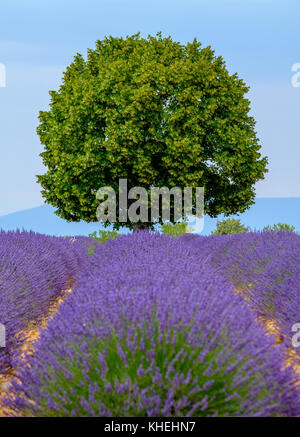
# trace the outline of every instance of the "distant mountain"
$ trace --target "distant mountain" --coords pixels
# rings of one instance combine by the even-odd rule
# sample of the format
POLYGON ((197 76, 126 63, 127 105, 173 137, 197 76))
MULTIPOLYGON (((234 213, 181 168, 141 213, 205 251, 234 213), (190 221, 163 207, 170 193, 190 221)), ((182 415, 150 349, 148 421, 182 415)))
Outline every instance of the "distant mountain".
MULTIPOLYGON (((87 223, 83 221, 79 222, 68 222, 62 219, 55 214, 55 208, 47 204, 40 205, 42 206, 20 211, 6 215, 0 217, 0 229, 7 230, 14 230, 18 229, 32 230, 39 233, 51 235, 63 236, 67 235, 71 236, 76 235, 86 235, 100 229, 104 229, 104 226, 98 222, 92 223, 87 223)), ((108 227, 106 230, 112 229, 112 227, 108 227)))
MULTIPOLYGON (((76 223, 69 223, 60 218, 54 213, 55 209, 47 204, 38 207, 9 214, 4 216, 0 216, 0 228, 4 230, 14 230, 18 229, 32 230, 39 233, 62 236, 67 235, 88 235, 89 233, 105 228, 99 222, 91 223, 80 222, 76 223)), ((300 197, 298 198, 260 198, 256 199, 256 203, 246 212, 238 216, 231 216, 240 218, 242 223, 249 226, 253 229, 261 229, 265 226, 280 222, 287 223, 296 227, 297 231, 300 231, 300 197)), ((212 219, 205 215, 203 231, 202 229, 201 235, 208 235, 216 226, 217 219, 212 219)), ((130 232, 125 228, 119 232, 126 233, 130 232)), ((217 218, 221 220, 223 216, 217 218)))
MULTIPOLYGON (((264 226, 271 225, 279 222, 282 223, 286 223, 295 227, 297 232, 300 232, 300 197, 293 197, 289 198, 257 198, 254 205, 242 214, 233 216, 230 218, 239 218, 243 224, 250 226, 251 229, 262 230, 264 226)), ((204 228, 204 231, 210 231, 210 222, 209 220, 204 228)), ((222 215, 218 219, 224 218, 222 215)), ((206 235, 206 232, 202 233, 206 235)))

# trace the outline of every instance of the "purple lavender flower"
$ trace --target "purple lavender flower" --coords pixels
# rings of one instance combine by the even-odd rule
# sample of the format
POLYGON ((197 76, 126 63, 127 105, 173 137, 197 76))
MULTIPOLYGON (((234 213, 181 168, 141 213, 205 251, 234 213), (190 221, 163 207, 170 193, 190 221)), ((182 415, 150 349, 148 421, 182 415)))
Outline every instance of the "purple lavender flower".
POLYGON ((282 287, 286 276, 277 261, 274 252, 287 256, 284 244, 288 243, 291 253, 288 264, 283 264, 291 281, 298 271, 294 261, 298 246, 290 236, 249 235, 248 240, 233 236, 229 238, 203 237, 173 239, 156 233, 140 232, 110 241, 104 246, 97 245, 93 256, 82 264, 73 292, 61 306, 59 313, 50 321, 37 344, 34 357, 30 357, 20 376, 20 383, 14 381, 14 397, 7 401, 10 406, 27 414, 42 416, 99 416, 103 415, 124 416, 190 416, 231 416, 299 415, 299 395, 294 385, 295 379, 291 369, 281 369, 285 350, 284 345, 275 346, 275 338, 266 335, 264 330, 256 321, 255 306, 266 301, 258 297, 249 304, 241 294, 235 293, 235 280, 245 284, 249 281, 260 284, 259 274, 264 275, 270 261, 276 268, 277 276, 268 270, 268 277, 274 287, 279 276, 282 287), (242 254, 259 255, 261 250, 265 253, 253 261, 244 260, 242 254), (54 400, 50 405, 45 393, 54 400), (76 396, 70 393, 76 387, 76 396), (45 376, 45 371, 51 374, 50 378, 45 376))

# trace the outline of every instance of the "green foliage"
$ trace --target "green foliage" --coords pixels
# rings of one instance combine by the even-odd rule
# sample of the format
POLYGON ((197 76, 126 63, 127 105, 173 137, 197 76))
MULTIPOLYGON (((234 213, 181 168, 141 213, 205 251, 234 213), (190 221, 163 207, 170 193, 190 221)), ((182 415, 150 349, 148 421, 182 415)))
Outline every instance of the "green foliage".
POLYGON ((107 231, 101 230, 98 232, 98 236, 97 237, 97 232, 95 231, 87 236, 91 238, 92 238, 101 244, 103 244, 109 240, 112 239, 114 239, 120 236, 122 234, 120 234, 115 231, 107 231))
POLYGON ((178 237, 187 233, 192 232, 193 228, 187 225, 189 224, 185 222, 179 222, 181 223, 176 223, 174 224, 170 223, 166 223, 161 226, 161 232, 166 235, 168 235, 171 237, 178 237))
POLYGON ((280 223, 275 224, 272 226, 269 225, 264 227, 263 230, 271 231, 275 231, 276 232, 281 230, 283 231, 287 231, 291 232, 296 233, 296 230, 294 226, 288 224, 282 223, 278 222, 280 223))
MULTIPOLYGON (((268 159, 261 156, 253 117, 249 116, 250 102, 245 96, 249 89, 237 74, 230 75, 221 56, 216 57, 210 46, 203 48, 196 39, 185 45, 172 41, 171 37, 163 38, 159 32, 156 37, 140 38, 140 34, 120 38, 110 36, 101 41, 97 41, 95 49, 88 49, 86 61, 81 54, 76 54, 72 63, 67 67, 58 91, 50 91, 50 109, 39 113, 40 126, 36 129, 45 150, 40 154, 48 172, 37 176, 45 201, 55 207, 57 215, 69 221, 97 221, 96 212, 99 202, 95 195, 100 187, 111 186, 118 194, 120 178, 127 178, 129 187, 144 187, 149 195, 151 186, 162 187, 205 187, 205 213, 213 217, 223 212, 226 216, 244 211, 254 203, 255 194, 253 187, 258 180, 263 179, 268 159)), ((117 195, 117 221, 114 225, 114 230, 125 224, 118 221, 119 204, 117 195)), ((127 223, 128 228, 132 229, 132 223, 127 223)), ((160 215, 158 222, 163 223, 160 215)))
POLYGON ((106 242, 111 239, 114 239, 122 235, 114 231, 109 231, 99 230, 98 235, 97 237, 97 231, 95 231, 87 236, 91 238, 92 238, 91 245, 88 249, 88 255, 93 256, 95 252, 96 246, 93 240, 101 244, 107 243, 106 242))
POLYGON ((88 249, 88 254, 89 256, 93 256, 95 253, 96 246, 92 240, 91 243, 91 244, 89 248, 88 249))
MULTIPOLYGON (((147 417, 146 407, 141 408, 139 397, 132 397, 133 387, 137 386, 140 393, 147 390, 151 399, 151 392, 157 393, 162 401, 163 406, 166 402, 170 384, 178 374, 185 378, 176 388, 174 396, 177 400, 187 397, 189 406, 181 407, 179 411, 174 410, 173 416, 185 417, 192 405, 199 405, 199 392, 209 399, 213 399, 208 408, 203 411, 201 405, 195 408, 194 415, 199 417, 210 415, 218 411, 219 415, 232 414, 239 408, 239 399, 248 397, 248 388, 246 384, 243 388, 234 386, 232 372, 228 372, 226 366, 232 365, 239 359, 234 353, 222 367, 217 365, 218 355, 222 353, 222 345, 217 345, 207 354, 204 361, 196 359, 203 350, 203 345, 196 348, 188 343, 189 328, 160 332, 158 323, 153 317, 154 334, 149 335, 148 328, 146 322, 144 328, 136 327, 134 332, 129 336, 125 328, 123 337, 119 335, 112 329, 111 335, 107 338, 94 337, 87 340, 89 344, 89 351, 86 357, 89 370, 89 379, 82 377, 86 365, 83 361, 76 344, 74 348, 79 353, 72 355, 72 359, 67 357, 61 361, 61 370, 55 372, 51 366, 46 369, 52 378, 42 378, 41 385, 41 391, 49 394, 49 398, 59 401, 60 397, 58 391, 63 392, 66 400, 62 408, 49 408, 47 396, 39 399, 39 410, 35 410, 35 416, 59 417, 70 415, 76 410, 76 416, 90 416, 92 411, 100 410, 99 405, 104 405, 116 418, 125 415, 129 417, 147 417), (89 386, 92 382, 97 388, 88 403, 86 399, 89 394, 89 386), (154 368, 158 368, 161 378, 155 380, 154 368), (153 355, 154 365, 149 361, 148 354, 153 355), (173 363, 171 372, 165 363, 173 363), (118 390, 122 383, 125 388, 128 383, 128 389, 118 390), (213 375, 213 379, 207 372, 208 367, 213 375), (100 353, 106 356, 99 361, 100 353), (85 400, 85 404, 79 403, 78 399, 85 400), (131 345, 136 341, 134 350, 131 345)), ((244 359, 236 365, 235 371, 239 371, 244 366, 244 359)), ((24 411, 25 415, 32 415, 32 411, 24 411)))
POLYGON ((251 228, 247 227, 240 222, 240 219, 226 219, 221 221, 217 221, 216 230, 211 233, 211 235, 228 235, 232 234, 248 232, 251 228))

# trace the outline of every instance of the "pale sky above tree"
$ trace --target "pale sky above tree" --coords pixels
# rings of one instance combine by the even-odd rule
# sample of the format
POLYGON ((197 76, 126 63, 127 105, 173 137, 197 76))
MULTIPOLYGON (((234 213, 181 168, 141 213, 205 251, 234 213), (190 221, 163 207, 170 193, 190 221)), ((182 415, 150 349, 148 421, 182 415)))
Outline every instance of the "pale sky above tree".
POLYGON ((150 1, 132 0, 89 0, 83 1, 33 0, 6 0, 0 4, 0 63, 6 66, 6 88, 0 87, 0 139, 1 149, 0 172, 0 215, 40 205, 43 201, 35 176, 45 171, 39 154, 42 150, 36 131, 38 110, 46 110, 50 99, 47 91, 59 88, 63 71, 78 51, 85 56, 87 48, 94 48, 95 41, 109 35, 126 37, 140 31, 142 36, 162 31, 163 36, 171 35, 172 39, 185 43, 196 37, 204 46, 211 45, 217 54, 223 57, 230 72, 236 72, 250 87, 251 113, 257 121, 256 129, 262 146, 261 153, 269 157, 269 172, 264 180, 256 185, 257 197, 300 197, 300 149, 299 145, 300 131, 299 115, 300 109, 300 89, 292 86, 292 65, 300 62, 299 40, 298 35, 300 4, 298 0, 154 0, 150 1))

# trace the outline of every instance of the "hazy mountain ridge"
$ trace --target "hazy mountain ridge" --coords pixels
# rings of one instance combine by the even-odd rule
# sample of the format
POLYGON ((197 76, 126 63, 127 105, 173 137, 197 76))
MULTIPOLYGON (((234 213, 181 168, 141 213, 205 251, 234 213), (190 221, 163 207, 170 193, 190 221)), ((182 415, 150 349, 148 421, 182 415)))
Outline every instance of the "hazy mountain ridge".
MULTIPOLYGON (((86 235, 96 230, 105 228, 99 223, 88 223, 82 222, 74 223, 70 223, 60 218, 54 213, 55 209, 49 205, 44 204, 38 207, 20 211, 6 215, 0 217, 0 228, 4 230, 10 230, 23 229, 51 235, 86 235)), ((241 220, 241 222, 251 227, 251 229, 260 229, 269 224, 271 225, 278 222, 287 223, 296 227, 297 231, 300 231, 300 197, 295 198, 260 198, 256 199, 256 203, 246 212, 238 216, 241 220)), ((217 220, 209 217, 205 215, 204 226, 201 235, 207 235, 215 228, 217 220)), ((127 233, 128 231, 125 227, 122 232, 127 233)), ((222 215, 217 219, 223 219, 222 215)), ((106 229, 111 229, 111 226, 106 229)))

